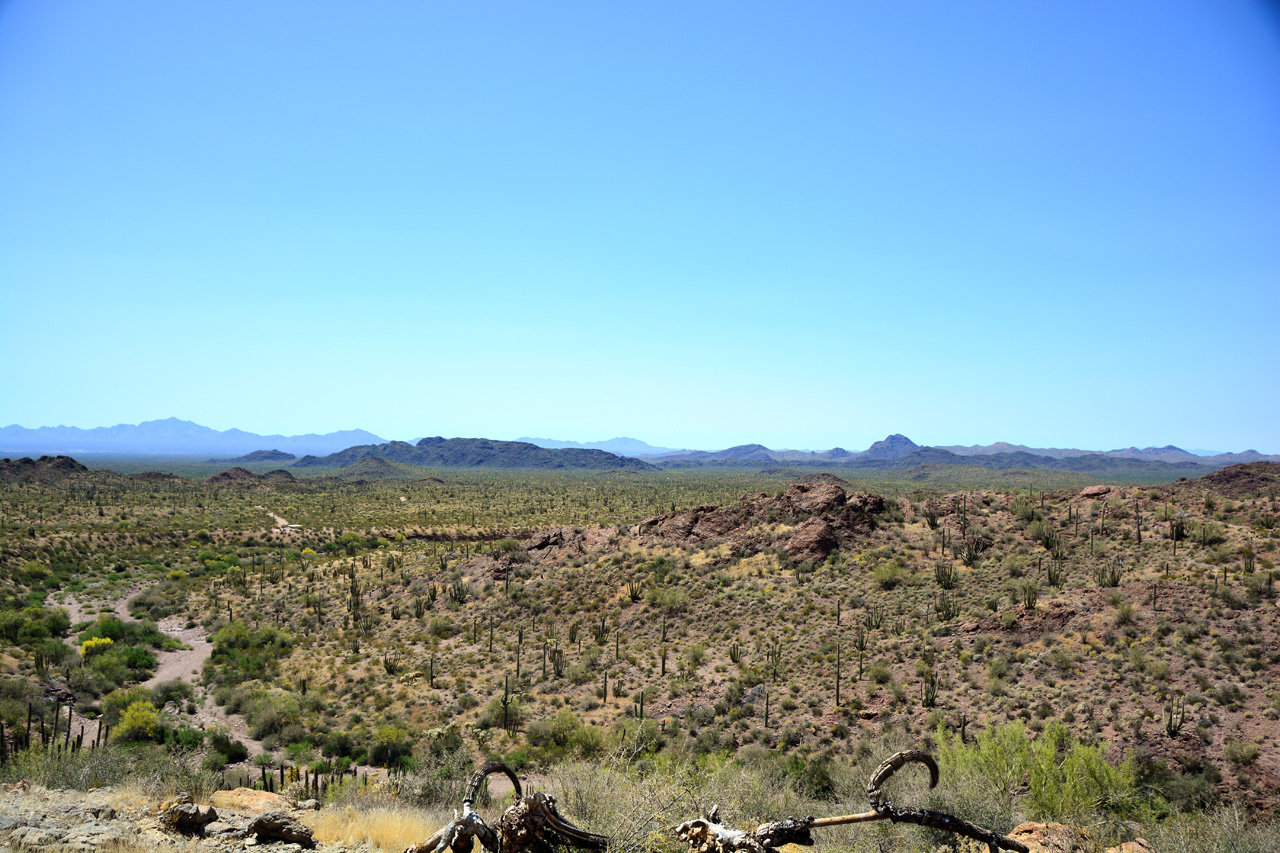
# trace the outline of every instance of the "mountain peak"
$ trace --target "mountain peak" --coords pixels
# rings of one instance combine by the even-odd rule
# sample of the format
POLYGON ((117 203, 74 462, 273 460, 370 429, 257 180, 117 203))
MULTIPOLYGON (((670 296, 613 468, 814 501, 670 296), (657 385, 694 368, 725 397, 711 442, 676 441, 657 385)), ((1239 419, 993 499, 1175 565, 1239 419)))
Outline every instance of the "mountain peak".
POLYGON ((920 446, 902 434, 891 434, 884 439, 874 443, 862 454, 862 458, 871 459, 896 459, 910 454, 920 449, 920 446))

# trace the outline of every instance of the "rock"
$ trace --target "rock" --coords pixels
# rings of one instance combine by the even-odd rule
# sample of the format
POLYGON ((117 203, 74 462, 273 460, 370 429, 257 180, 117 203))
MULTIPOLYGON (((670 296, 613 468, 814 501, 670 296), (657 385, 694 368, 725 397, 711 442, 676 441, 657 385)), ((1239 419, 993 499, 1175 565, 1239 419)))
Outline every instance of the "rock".
POLYGON ((1155 853, 1155 847, 1142 838, 1136 838, 1131 841, 1125 842, 1117 846, 1111 847, 1106 849, 1105 853, 1155 853))
POLYGON ((211 805, 218 809, 255 814, 270 811, 285 810, 291 808, 290 803, 282 797, 274 793, 244 788, 238 788, 228 791, 218 791, 213 793, 210 798, 211 805))
POLYGON ((312 830, 286 813, 279 811, 267 811, 255 818, 248 826, 247 833, 257 836, 259 842, 281 841, 299 844, 307 848, 315 847, 312 830))
POLYGON ((128 839, 125 834, 118 829, 103 823, 91 822, 70 829, 63 839, 61 849, 71 853, 79 853, 79 851, 96 851, 105 848, 118 848, 124 845, 128 839))
POLYGON ((1058 823, 1041 823, 1027 822, 1015 827, 1007 836, 1027 846, 1031 853, 1082 853, 1094 849, 1090 841, 1088 833, 1083 829, 1058 823))
POLYGON ((1099 497, 1110 493, 1112 487, 1100 484, 1083 488, 1079 494, 1083 498, 1099 497))
POLYGON ((528 551, 540 550, 563 544, 563 533, 559 530, 552 530, 536 533, 530 537, 525 546, 528 551))
POLYGON ((845 504, 847 497, 846 492, 838 485, 828 482, 818 482, 814 483, 801 483, 791 486, 782 498, 790 507, 791 511, 797 514, 813 514, 826 512, 845 504))
POLYGON ((813 517, 796 526, 786 544, 787 555, 798 561, 820 562, 839 546, 831 525, 823 517, 813 517))
POLYGON ((180 833, 189 835, 202 834, 206 825, 216 820, 218 816, 216 811, 212 806, 204 809, 190 803, 173 805, 162 813, 160 820, 162 826, 180 833))
POLYGON ((297 809, 306 810, 319 810, 321 807, 321 803, 315 799, 308 799, 298 803, 297 809))
POLYGON ((165 800, 160 804, 159 808, 162 813, 167 811, 176 805, 189 804, 194 803, 190 794, 185 792, 179 792, 171 799, 165 800))
POLYGON ((243 826, 238 826, 222 820, 216 820, 206 824, 203 831, 206 838, 242 838, 246 833, 246 828, 243 826))
POLYGON ((14 847, 18 849, 30 848, 36 850, 49 850, 61 845, 65 837, 65 832, 49 827, 24 825, 16 828, 9 835, 7 841, 14 847))

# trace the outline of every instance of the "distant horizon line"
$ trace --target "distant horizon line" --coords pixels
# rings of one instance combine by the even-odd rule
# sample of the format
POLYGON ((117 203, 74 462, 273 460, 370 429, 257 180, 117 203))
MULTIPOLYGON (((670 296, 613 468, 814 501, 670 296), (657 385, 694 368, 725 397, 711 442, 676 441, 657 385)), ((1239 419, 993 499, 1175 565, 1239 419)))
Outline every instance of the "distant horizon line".
MULTIPOLYGON (((222 434, 234 432, 265 438, 295 439, 310 436, 322 438, 346 433, 364 433, 384 443, 403 441, 411 444, 426 436, 422 434, 410 439, 389 439, 362 427, 332 430, 324 433, 312 432, 287 435, 283 433, 257 433, 237 426, 221 430, 175 416, 143 420, 133 423, 122 422, 108 426, 82 427, 63 424, 28 428, 16 423, 0 426, 0 433, 15 429, 31 432, 47 430, 74 430, 83 432, 140 426, 171 421, 191 425, 222 434)), ((522 441, 535 444, 542 441, 588 446, 619 442, 634 442, 659 451, 658 455, 683 452, 714 452, 756 444, 776 452, 822 453, 836 448, 849 449, 840 443, 824 450, 792 447, 776 447, 757 441, 751 441, 728 444, 716 451, 692 446, 674 447, 653 444, 647 440, 620 434, 606 439, 592 440, 534 437, 526 434, 515 438, 500 439, 487 435, 457 435, 450 438, 474 438, 497 441, 522 441)), ((1172 447, 1195 456, 1202 457, 1253 452, 1262 455, 1278 455, 1250 447, 1243 450, 1209 450, 1202 448, 1189 448, 1170 443, 1141 445, 1133 444, 1103 450, 1055 443, 1038 446, 1026 443, 997 440, 985 444, 975 443, 923 444, 918 446, 941 448, 966 448, 989 447, 1000 444, 1039 450, 1070 450, 1103 453, 1132 449, 1142 450, 1172 447)), ((136 453, 130 454, 123 451, 82 448, 66 448, 59 452, 101 455, 135 455, 174 456, 203 455, 203 450, 136 453)), ((896 435, 912 440, 903 432, 893 432, 881 439, 872 440, 867 447, 896 435)))

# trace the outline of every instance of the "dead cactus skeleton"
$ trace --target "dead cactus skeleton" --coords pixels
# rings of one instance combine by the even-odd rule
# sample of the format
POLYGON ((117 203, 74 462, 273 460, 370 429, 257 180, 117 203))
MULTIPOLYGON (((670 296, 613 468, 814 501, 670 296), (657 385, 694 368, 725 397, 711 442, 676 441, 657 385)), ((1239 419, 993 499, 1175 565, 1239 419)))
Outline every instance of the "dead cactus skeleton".
POLYGON ((551 853, 565 846, 604 850, 609 839, 581 830, 559 814, 554 798, 538 792, 523 797, 521 783, 513 770, 501 762, 492 761, 483 765, 473 776, 468 785, 460 814, 455 811, 455 819, 426 840, 406 849, 405 853, 471 853, 477 840, 488 853, 551 853), (497 772, 503 773, 512 781, 516 801, 499 820, 496 829, 488 826, 474 808, 474 801, 486 777, 497 772))
POLYGON ((927 754, 918 750, 897 752, 880 764, 868 782, 867 793, 872 810, 864 813, 817 819, 813 817, 794 818, 762 824, 752 831, 728 829, 718 823, 718 807, 713 808, 706 816, 683 823, 676 828, 678 838, 689 844, 691 853, 776 853, 776 848, 785 844, 813 846, 812 829, 887 819, 895 823, 910 823, 965 836, 987 844, 989 853, 997 853, 999 849, 1030 853, 1025 845, 987 829, 942 812, 896 807, 885 798, 880 787, 905 764, 913 762, 925 765, 930 771, 930 789, 937 785, 939 772, 936 762, 927 754))
MULTIPOLYGON (((553 853, 564 845, 604 851, 610 839, 579 829, 558 813, 555 799, 539 792, 524 797, 518 776, 502 762, 487 762, 470 779, 460 814, 455 812, 455 819, 423 842, 406 849, 405 853, 471 853, 477 840, 488 853, 553 853), (496 829, 488 826, 472 806, 486 776, 499 772, 506 774, 513 783, 516 802, 500 817, 496 829)), ((1027 846, 982 827, 942 812, 897 807, 885 798, 880 787, 907 763, 922 763, 930 772, 930 789, 938 785, 939 769, 933 758, 920 750, 907 750, 894 754, 879 765, 868 782, 867 793, 871 811, 828 818, 793 818, 762 824, 752 831, 732 829, 719 824, 718 805, 702 817, 682 823, 676 829, 678 839, 690 845, 690 853, 774 853, 785 844, 813 846, 812 829, 881 820, 913 824, 961 835, 987 844, 989 853, 1005 850, 1029 853, 1027 846)))

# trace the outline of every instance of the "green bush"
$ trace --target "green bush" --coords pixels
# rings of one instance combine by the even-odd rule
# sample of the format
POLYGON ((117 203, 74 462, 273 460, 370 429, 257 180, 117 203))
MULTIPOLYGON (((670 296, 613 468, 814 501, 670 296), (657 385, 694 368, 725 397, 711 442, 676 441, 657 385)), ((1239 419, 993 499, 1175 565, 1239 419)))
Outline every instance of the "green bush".
POLYGON ((1232 764, 1238 767, 1246 766, 1256 761, 1260 754, 1256 745, 1229 738, 1225 741, 1223 756, 1232 764))
POLYGON ((1017 823, 1019 810, 1034 820, 1090 825, 1105 821, 1136 819, 1162 807, 1159 798, 1140 791, 1132 758, 1113 766, 1104 760, 1101 748, 1078 743, 1063 724, 1051 721, 1038 738, 1032 740, 1020 721, 981 732, 972 743, 965 744, 941 726, 935 734, 942 777, 949 780, 950 795, 936 794, 937 806, 1006 834, 1017 823), (1023 800, 1018 795, 1024 780, 1030 786, 1023 800))
POLYGON ((248 748, 241 742, 233 738, 226 729, 220 728, 214 730, 207 735, 207 742, 210 749, 224 758, 223 764, 230 763, 236 763, 246 760, 248 756, 248 748))
POLYGON ((157 685, 151 690, 151 700, 159 709, 172 702, 181 705, 193 697, 194 691, 191 685, 180 679, 174 679, 157 685))
POLYGON ((270 626, 253 630, 240 621, 231 621, 221 628, 210 638, 214 649, 205 665, 204 676, 206 680, 219 685, 237 684, 245 681, 273 677, 278 670, 279 662, 292 651, 292 638, 285 632, 270 626))
POLYGON ((130 704, 121 712, 118 724, 112 729, 112 736, 121 741, 137 741, 163 739, 163 733, 159 714, 149 700, 139 700, 130 704))
POLYGON ((378 726, 374 732, 368 752, 369 764, 382 767, 398 767, 412 756, 412 746, 407 732, 398 727, 390 725, 378 726))

